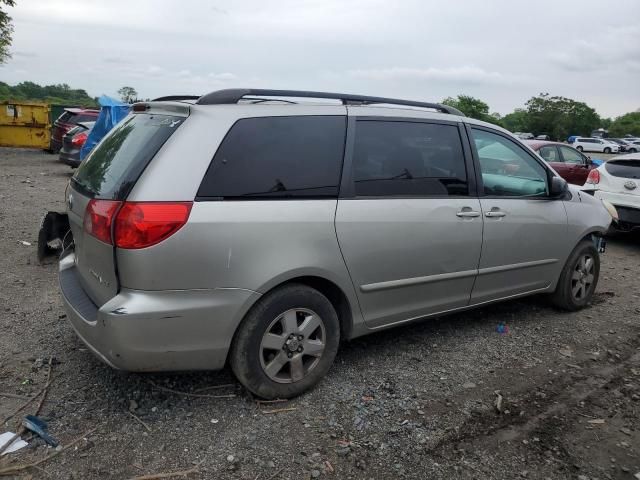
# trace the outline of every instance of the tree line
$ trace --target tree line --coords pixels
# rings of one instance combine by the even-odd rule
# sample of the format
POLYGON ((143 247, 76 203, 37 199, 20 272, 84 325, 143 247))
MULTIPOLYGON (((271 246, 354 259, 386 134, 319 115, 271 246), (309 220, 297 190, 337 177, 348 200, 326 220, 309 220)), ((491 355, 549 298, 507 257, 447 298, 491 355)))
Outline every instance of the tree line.
POLYGON ((517 108, 513 112, 503 116, 497 113, 490 113, 489 105, 479 99, 465 95, 459 95, 455 98, 447 97, 442 103, 456 108, 469 117, 493 123, 513 132, 521 132, 532 133, 536 135, 548 135, 555 140, 566 140, 570 135, 590 136, 591 132, 599 128, 607 128, 610 137, 622 137, 628 134, 640 137, 640 111, 630 112, 613 119, 600 117, 594 109, 585 103, 559 96, 552 96, 548 93, 542 93, 526 101, 525 108, 517 108))
POLYGON ((87 107, 98 107, 97 99, 93 98, 83 89, 74 89, 66 84, 59 84, 42 86, 32 82, 26 81, 13 86, 0 81, 0 101, 28 101, 41 102, 53 104, 78 106, 87 107))

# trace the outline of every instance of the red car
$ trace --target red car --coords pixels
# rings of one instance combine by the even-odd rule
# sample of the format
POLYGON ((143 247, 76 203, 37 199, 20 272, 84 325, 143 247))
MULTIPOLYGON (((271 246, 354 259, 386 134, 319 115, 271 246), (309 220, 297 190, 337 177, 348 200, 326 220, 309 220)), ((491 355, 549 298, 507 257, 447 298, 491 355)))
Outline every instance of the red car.
POLYGON ((563 178, 569 183, 582 186, 585 182, 590 171, 596 167, 591 160, 591 159, 569 145, 557 142, 532 140, 523 142, 535 151, 563 178))
POLYGON ((64 112, 54 123, 51 134, 50 149, 53 153, 58 153, 63 144, 63 138, 69 130, 75 127, 82 122, 95 122, 100 112, 99 110, 76 108, 66 108, 64 112))

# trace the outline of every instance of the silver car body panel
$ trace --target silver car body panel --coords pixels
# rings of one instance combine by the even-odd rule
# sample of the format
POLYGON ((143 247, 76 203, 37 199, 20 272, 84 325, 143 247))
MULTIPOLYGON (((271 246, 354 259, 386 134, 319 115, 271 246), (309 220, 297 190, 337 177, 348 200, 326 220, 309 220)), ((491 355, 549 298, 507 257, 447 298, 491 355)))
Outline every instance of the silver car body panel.
POLYGON ((332 283, 345 295, 350 313, 349 337, 356 337, 377 329, 539 291, 551 291, 570 252, 585 235, 605 232, 612 218, 597 200, 574 189, 569 200, 490 199, 481 197, 290 200, 199 201, 195 195, 218 147, 233 124, 241 118, 268 116, 335 115, 411 118, 477 124, 508 134, 504 129, 471 119, 417 109, 377 106, 251 104, 227 105, 187 105, 161 104, 171 115, 179 111, 189 116, 161 148, 130 191, 126 201, 194 201, 189 220, 177 233, 153 247, 135 250, 116 249, 82 233, 82 225, 87 199, 68 189, 74 198, 69 213, 76 251, 61 259, 60 272, 72 269, 97 312, 94 320, 82 316, 72 295, 62 292, 70 319, 79 336, 105 361, 119 368, 138 371, 222 368, 236 329, 247 312, 263 294, 290 280, 319 278, 332 283), (496 206, 508 214, 500 218, 487 218, 484 214, 496 206), (478 216, 460 217, 456 214, 462 210, 478 212, 478 216))
POLYGON ((482 242, 482 220, 481 216, 462 218, 455 215, 464 209, 480 211, 480 203, 477 198, 411 199, 380 198, 376 199, 340 199, 336 215, 336 229, 339 243, 353 281, 356 287, 367 326, 374 327, 398 322, 409 317, 424 316, 442 310, 467 306, 476 275, 482 242))

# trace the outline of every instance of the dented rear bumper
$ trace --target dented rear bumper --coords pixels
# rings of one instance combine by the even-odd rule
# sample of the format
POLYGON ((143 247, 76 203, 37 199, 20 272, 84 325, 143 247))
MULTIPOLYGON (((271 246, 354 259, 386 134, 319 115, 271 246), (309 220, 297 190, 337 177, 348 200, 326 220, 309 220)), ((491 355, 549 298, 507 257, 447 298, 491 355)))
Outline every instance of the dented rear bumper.
POLYGON ((69 320, 80 339, 103 361, 115 368, 130 371, 140 371, 213 370, 223 368, 234 332, 246 312, 259 296, 256 292, 237 288, 163 291, 147 291, 124 289, 102 306, 95 305, 83 290, 75 264, 75 256, 71 250, 60 258, 59 278, 62 295, 69 320))

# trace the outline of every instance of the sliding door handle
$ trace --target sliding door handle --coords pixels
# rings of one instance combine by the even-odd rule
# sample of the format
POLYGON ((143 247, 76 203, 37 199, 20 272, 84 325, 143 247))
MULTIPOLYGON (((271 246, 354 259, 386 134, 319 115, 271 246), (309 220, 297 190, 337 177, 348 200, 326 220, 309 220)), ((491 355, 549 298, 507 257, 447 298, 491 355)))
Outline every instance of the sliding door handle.
POLYGON ((456 213, 457 216, 461 218, 475 218, 481 216, 480 212, 471 210, 461 210, 456 213))
POLYGON ((498 209, 495 210, 493 209, 490 211, 485 212, 485 216, 488 217, 492 218, 501 217, 505 217, 506 215, 506 213, 505 212, 498 209))

